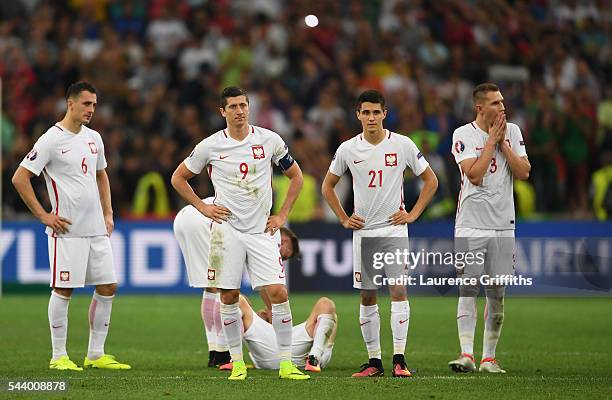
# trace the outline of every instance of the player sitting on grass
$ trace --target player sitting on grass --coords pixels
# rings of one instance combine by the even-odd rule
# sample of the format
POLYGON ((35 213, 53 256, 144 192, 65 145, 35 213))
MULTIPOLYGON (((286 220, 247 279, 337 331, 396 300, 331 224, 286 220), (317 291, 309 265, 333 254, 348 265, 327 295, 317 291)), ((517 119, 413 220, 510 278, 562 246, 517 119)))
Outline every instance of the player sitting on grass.
MULTIPOLYGON (((292 362, 310 372, 320 372, 322 368, 329 364, 331 357, 338 325, 335 305, 333 301, 325 297, 320 297, 313 307, 310 314, 306 320, 300 324, 293 326, 292 362)), ((241 295, 239 301, 244 329, 242 340, 246 345, 255 367, 259 369, 279 369, 278 347, 271 320, 271 313, 269 309, 265 309, 255 312, 246 298, 241 295)))

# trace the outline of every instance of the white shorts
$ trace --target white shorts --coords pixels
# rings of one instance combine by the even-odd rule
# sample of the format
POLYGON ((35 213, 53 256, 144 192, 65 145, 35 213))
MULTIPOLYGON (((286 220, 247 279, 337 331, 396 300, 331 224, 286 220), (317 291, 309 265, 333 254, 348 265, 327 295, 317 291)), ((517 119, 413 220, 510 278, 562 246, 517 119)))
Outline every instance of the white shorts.
POLYGON ((492 230, 469 228, 455 228, 455 251, 460 252, 472 252, 476 255, 479 251, 484 253, 484 263, 477 263, 467 264, 462 268, 458 269, 458 274, 466 278, 478 278, 483 275, 494 276, 515 274, 515 256, 514 252, 515 238, 515 231, 511 229, 507 230, 492 230))
POLYGON ((94 285, 111 284, 117 282, 114 269, 113 255, 109 236, 75 237, 54 237, 48 236, 48 250, 51 273, 51 287, 66 288, 82 287, 86 285, 94 285))
POLYGON ((213 223, 211 233, 211 240, 208 272, 207 277, 210 286, 225 289, 239 289, 240 287, 245 268, 248 273, 251 284, 254 289, 273 284, 286 284, 285 273, 276 238, 268 233, 244 233, 237 230, 228 223, 224 222, 220 224, 213 223))
POLYGON ((184 258, 188 276, 189 286, 199 288, 204 288, 208 287, 208 273, 210 241, 212 220, 206 217, 193 207, 185 207, 179 211, 174 221, 173 227, 174 233, 184 258))
MULTIPOLYGON (((253 312, 253 321, 248 330, 244 332, 243 338, 248 348, 250 357, 257 369, 279 369, 278 349, 275 332, 272 325, 253 312)), ((304 367, 306 358, 312 347, 313 340, 306 330, 306 321, 293 327, 292 336, 292 362, 298 366, 304 367)), ((320 363, 320 367, 326 367, 330 361, 333 348, 333 346, 327 346, 321 358, 320 363)))
MULTIPOLYGON (((390 226, 367 230, 353 230, 353 287, 357 289, 364 289, 373 290, 379 288, 371 282, 362 279, 362 267, 361 252, 362 254, 361 238, 366 237, 383 237, 406 238, 406 248, 408 245, 408 231, 406 225, 392 225, 390 226)), ((384 271, 387 278, 392 278, 397 279, 408 274, 407 265, 391 265, 385 264, 384 271)), ((388 251, 394 251, 395 249, 389 247, 388 251)), ((379 251, 386 251, 382 247, 379 251)))

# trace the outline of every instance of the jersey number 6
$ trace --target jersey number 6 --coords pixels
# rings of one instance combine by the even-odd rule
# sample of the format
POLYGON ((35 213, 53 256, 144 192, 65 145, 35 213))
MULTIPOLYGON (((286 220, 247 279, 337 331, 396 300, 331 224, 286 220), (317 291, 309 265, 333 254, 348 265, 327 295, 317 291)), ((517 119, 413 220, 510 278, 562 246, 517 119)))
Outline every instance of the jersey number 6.
POLYGON ((82 161, 81 167, 84 174, 87 174, 88 168, 88 167, 85 161, 85 156, 82 161))

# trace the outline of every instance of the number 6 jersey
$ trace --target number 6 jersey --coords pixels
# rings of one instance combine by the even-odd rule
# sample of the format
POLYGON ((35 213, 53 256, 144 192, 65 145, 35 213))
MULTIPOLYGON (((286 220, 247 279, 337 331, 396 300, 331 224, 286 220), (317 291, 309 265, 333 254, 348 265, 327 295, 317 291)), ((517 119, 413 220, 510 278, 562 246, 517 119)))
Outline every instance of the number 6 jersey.
MULTIPOLYGON (((104 147, 100 134, 83 125, 79 133, 74 133, 56 124, 50 128, 38 139, 33 148, 26 156, 20 165, 38 176, 42 170, 45 179, 53 213, 71 220, 68 233, 56 235, 62 237, 82 237, 106 235, 107 231, 105 226, 97 183, 96 172, 105 168, 107 164, 104 154, 104 147)), ((54 236, 53 232, 48 226, 45 232, 50 236, 54 236)))
POLYGON ((389 226, 389 217, 404 207, 403 194, 403 185, 404 171, 408 166, 416 176, 421 175, 429 165, 420 151, 411 139, 385 129, 385 137, 376 145, 371 144, 364 138, 362 133, 342 143, 337 150, 329 168, 329 172, 340 177, 349 169, 353 177, 353 189, 355 202, 354 213, 365 219, 364 229, 374 229, 389 226))
MULTIPOLYGON (((459 166, 461 177, 461 188, 458 201, 455 228, 468 228, 498 230, 515 229, 515 215, 513 195, 513 179, 511 169, 498 145, 480 186, 473 185, 465 175, 459 166)), ((453 136, 453 145, 451 151, 458 165, 466 159, 480 157, 489 134, 479 128, 475 121, 455 129, 453 136)), ((520 128, 512 123, 507 123, 505 139, 512 149, 520 158, 527 155, 520 128)))

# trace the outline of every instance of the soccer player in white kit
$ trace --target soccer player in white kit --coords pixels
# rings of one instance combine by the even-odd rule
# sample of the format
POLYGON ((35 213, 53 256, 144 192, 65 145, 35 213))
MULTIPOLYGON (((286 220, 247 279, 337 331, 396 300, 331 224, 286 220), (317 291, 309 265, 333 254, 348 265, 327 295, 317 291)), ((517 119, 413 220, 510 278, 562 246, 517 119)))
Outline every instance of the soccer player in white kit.
MULTIPOLYGON (((293 326, 292 360, 296 365, 301 366, 312 372, 319 372, 329 364, 332 354, 338 325, 335 305, 333 301, 325 297, 320 297, 312 308, 309 316, 303 323, 293 326)), ((278 349, 273 328, 271 323, 269 310, 254 311, 246 298, 241 295, 239 301, 244 329, 243 340, 249 350, 249 354, 256 368, 261 369, 279 369, 278 349)))
POLYGON ((76 82, 69 87, 66 95, 67 111, 63 119, 47 130, 38 140, 19 166, 12 179, 13 184, 21 197, 31 211, 47 228, 52 293, 49 302, 48 313, 53 353, 50 363, 50 369, 82 371, 68 356, 66 349, 68 318, 68 308, 73 288, 88 285, 96 285, 89 311, 90 334, 88 350, 83 367, 110 369, 131 369, 129 365, 116 361, 112 355, 105 354, 104 347, 109 328, 112 303, 116 289, 116 283, 110 237, 114 227, 109 180, 105 170, 107 165, 104 153, 104 145, 99 133, 85 126, 91 121, 97 102, 96 89, 88 82, 76 82), (30 180, 42 172, 45 179, 53 211, 47 212, 37 199, 30 180))
POLYGON ((222 90, 220 111, 228 127, 213 134, 198 144, 190 155, 177 167, 170 181, 181 197, 203 214, 212 219, 209 277, 212 285, 221 289, 221 311, 224 333, 230 349, 233 367, 229 380, 242 380, 247 378, 247 370, 244 362, 241 341, 242 324, 238 302, 241 279, 245 266, 254 289, 264 287, 272 303, 272 322, 278 343, 280 364, 279 377, 283 379, 302 380, 311 378, 299 370, 291 361, 292 319, 282 262, 277 245, 272 235, 283 225, 301 189, 303 181, 301 170, 289 153, 287 147, 279 135, 275 132, 248 124, 249 108, 248 98, 245 91, 237 87, 229 87, 222 90), (269 215, 272 204, 272 163, 277 164, 291 181, 286 199, 278 215, 269 215), (212 205, 204 204, 194 192, 188 181, 206 167, 215 189, 215 199, 212 205))
MULTIPOLYGON (((230 365, 231 359, 228 346, 223 333, 220 310, 220 290, 208 283, 214 277, 209 272, 210 234, 212 220, 202 214, 191 205, 187 205, 178 212, 174 220, 173 227, 174 233, 184 258, 190 287, 203 288, 203 294, 201 306, 201 315, 204 325, 209 351, 209 357, 208 366, 226 368, 230 365)), ((281 227, 274 235, 282 260, 287 260, 299 254, 299 246, 297 238, 293 232, 287 228, 281 227)), ((261 294, 268 308, 270 308, 269 299, 262 290, 261 294)), ((210 197, 202 200, 205 204, 212 204, 214 199, 210 197)))
MULTIPOLYGON (((356 114, 362 124, 363 132, 341 144, 336 153, 322 185, 322 193, 344 227, 353 230, 353 261, 354 265, 353 284, 361 292, 360 319, 361 329, 370 360, 353 377, 371 377, 384 375, 381 358, 380 333, 380 319, 376 297, 377 287, 370 282, 362 279, 361 242, 363 237, 405 238, 406 248, 408 240, 407 224, 411 223, 419 217, 437 190, 437 178, 422 154, 409 138, 382 128, 387 112, 383 96, 378 91, 368 90, 359 95, 356 114), (348 168, 353 176, 353 188, 355 200, 354 213, 349 217, 341 205, 335 192, 334 188, 348 168), (403 199, 403 183, 404 171, 408 168, 425 183, 417 201, 410 212, 405 210, 403 199)), ((391 324, 394 348, 393 365, 393 376, 406 377, 412 376, 404 359, 410 312, 405 285, 388 285, 391 297, 391 324)), ((404 265, 387 266, 384 271, 388 278, 400 278, 407 273, 404 265)))
MULTIPOLYGON (((461 175, 461 188, 457 209, 455 228, 455 246, 457 251, 482 252, 484 256, 484 264, 467 265, 458 271, 459 275, 466 278, 479 278, 483 275, 496 276, 514 275, 514 241, 515 215, 513 195, 513 178, 527 180, 531 168, 519 126, 506 121, 504 99, 498 87, 491 83, 477 85, 473 92, 473 99, 477 120, 456 129, 453 135, 453 146, 451 150, 459 167, 461 175)), ((459 292, 457 322, 461 353, 459 358, 448 363, 455 372, 476 372, 473 352, 474 333, 477 320, 476 301, 480 285, 460 285, 459 292)), ((500 335, 504 317, 504 301, 505 287, 501 285, 485 286, 486 303, 482 361, 479 368, 480 372, 505 373, 496 360, 495 351, 500 335)))

